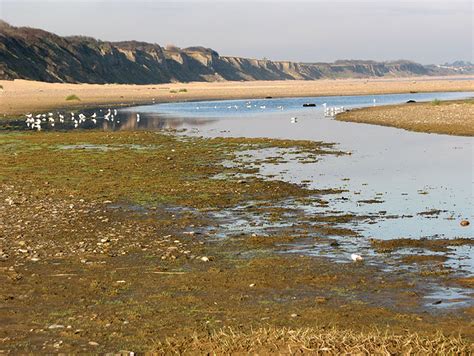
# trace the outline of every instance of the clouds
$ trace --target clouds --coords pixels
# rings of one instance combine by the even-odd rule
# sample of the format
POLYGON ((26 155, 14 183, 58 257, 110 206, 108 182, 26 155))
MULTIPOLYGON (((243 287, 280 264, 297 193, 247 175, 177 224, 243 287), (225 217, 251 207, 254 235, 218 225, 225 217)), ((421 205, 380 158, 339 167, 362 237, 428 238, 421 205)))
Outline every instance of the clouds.
POLYGON ((436 63, 458 59, 469 59, 472 55, 472 7, 470 1, 430 1, 424 0, 408 1, 384 0, 372 1, 282 1, 237 2, 229 0, 213 1, 190 0, 169 2, 161 1, 125 1, 97 0, 77 1, 1 0, 1 17, 15 25, 26 25, 43 28, 62 35, 81 34, 108 40, 136 39, 163 44, 173 43, 179 46, 201 45, 214 48, 221 54, 299 61, 329 61, 342 58, 363 58, 379 60, 406 58, 428 63, 436 63))

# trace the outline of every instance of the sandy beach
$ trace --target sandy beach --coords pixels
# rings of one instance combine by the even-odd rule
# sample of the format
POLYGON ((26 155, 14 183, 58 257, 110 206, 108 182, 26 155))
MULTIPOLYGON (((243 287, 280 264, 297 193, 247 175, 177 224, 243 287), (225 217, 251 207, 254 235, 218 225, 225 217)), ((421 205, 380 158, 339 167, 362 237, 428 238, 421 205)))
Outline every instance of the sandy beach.
POLYGON ((129 85, 107 84, 103 85, 89 84, 48 83, 22 80, 6 81, 0 81, 0 117, 8 117, 22 115, 26 113, 63 108, 77 108, 98 105, 129 105, 135 103, 144 103, 195 100, 218 99, 259 98, 270 96, 275 97, 350 95, 420 92, 455 91, 473 91, 474 76, 468 77, 428 77, 410 78, 356 79, 305 81, 266 81, 244 82, 223 82, 205 83, 201 82, 148 85, 129 85), (76 95, 80 100, 65 100, 70 95, 76 95))
POLYGON ((474 99, 462 101, 447 101, 445 102, 435 101, 427 103, 414 103, 366 108, 349 111, 338 115, 337 119, 341 121, 346 121, 395 127, 413 131, 432 133, 447 134, 463 136, 474 136, 474 99))

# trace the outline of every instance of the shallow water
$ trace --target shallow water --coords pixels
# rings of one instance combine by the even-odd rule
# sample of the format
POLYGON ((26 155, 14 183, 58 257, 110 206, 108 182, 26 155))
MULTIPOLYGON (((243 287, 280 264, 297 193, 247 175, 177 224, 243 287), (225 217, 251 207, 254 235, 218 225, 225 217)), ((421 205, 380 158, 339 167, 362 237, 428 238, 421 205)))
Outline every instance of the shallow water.
POLYGON ((266 164, 259 167, 263 175, 274 175, 283 180, 298 183, 309 180, 311 188, 342 188, 350 191, 344 195, 349 199, 332 201, 332 209, 361 214, 384 212, 389 215, 405 216, 399 219, 381 219, 375 224, 363 225, 363 235, 385 239, 400 237, 417 237, 440 236, 447 237, 472 236, 472 225, 467 228, 460 227, 459 222, 461 218, 474 219, 473 178, 473 138, 408 132, 403 130, 372 125, 339 122, 324 116, 322 102, 328 106, 361 107, 380 104, 400 103, 410 100, 456 99, 471 96, 473 93, 420 93, 371 96, 357 96, 223 101, 161 104, 123 109, 124 113, 140 112, 148 121, 160 121, 159 127, 188 128, 196 134, 207 136, 233 136, 305 139, 337 143, 337 149, 351 152, 351 155, 338 157, 326 156, 315 164, 303 164, 294 159, 277 165, 266 164), (316 103, 318 108, 303 108, 302 103, 316 103), (370 204, 359 202, 376 198, 382 203, 370 204), (436 215, 422 214, 432 210, 442 210, 436 215), (299 120, 294 125, 290 121, 291 116, 299 120))
MULTIPOLYGON (((142 125, 172 128, 185 128, 193 134, 205 136, 258 137, 293 139, 304 139, 337 143, 336 149, 352 153, 345 156, 323 156, 318 162, 304 164, 288 155, 285 163, 259 165, 260 174, 300 184, 308 181, 311 188, 340 188, 348 190, 342 196, 334 195, 326 209, 316 206, 297 206, 308 215, 332 211, 378 217, 355 222, 352 227, 365 238, 338 238, 340 245, 336 250, 328 244, 301 243, 284 247, 287 252, 326 256, 340 262, 349 261, 350 253, 358 251, 366 257, 366 263, 381 265, 388 271, 401 269, 413 270, 414 266, 403 266, 399 259, 408 254, 432 254, 430 250, 416 249, 395 251, 390 257, 380 256, 371 248, 368 238, 387 239, 408 237, 417 239, 426 237, 441 238, 473 237, 473 227, 460 227, 460 219, 474 220, 474 191, 473 172, 474 138, 411 132, 399 129, 372 125, 339 122, 325 116, 323 106, 352 108, 405 102, 409 100, 422 101, 456 99, 472 96, 473 93, 422 93, 390 95, 221 101, 161 104, 124 109, 124 113, 139 113, 148 120, 142 125), (305 103, 316 103, 317 107, 301 107, 305 103), (376 200, 373 204, 361 202, 365 200, 376 200), (297 123, 291 123, 291 117, 297 117, 297 123)), ((285 224, 260 221, 252 225, 249 221, 256 222, 255 217, 246 217, 241 211, 227 212, 229 222, 223 225, 221 235, 255 231, 260 234, 267 229, 276 228, 285 224)), ((467 290, 439 288, 434 284, 426 295, 427 306, 439 299, 445 300, 440 304, 432 304, 437 308, 471 305, 472 301, 467 290)), ((451 249, 445 254, 449 259, 443 264, 457 275, 473 275, 474 253, 472 246, 463 246, 451 249)), ((250 166, 255 157, 242 157, 250 166)), ((265 158, 265 153, 259 152, 257 158, 265 158)), ((267 152, 267 156, 275 156, 275 152, 267 152)))

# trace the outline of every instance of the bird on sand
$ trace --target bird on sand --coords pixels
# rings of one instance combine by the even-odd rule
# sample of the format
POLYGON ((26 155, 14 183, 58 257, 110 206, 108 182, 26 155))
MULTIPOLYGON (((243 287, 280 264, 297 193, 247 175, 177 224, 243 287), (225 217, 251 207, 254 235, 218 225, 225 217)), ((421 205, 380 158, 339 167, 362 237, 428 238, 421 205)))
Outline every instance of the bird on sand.
POLYGON ((352 255, 351 253, 351 259, 355 262, 359 262, 363 261, 363 257, 361 255, 353 253, 352 255))

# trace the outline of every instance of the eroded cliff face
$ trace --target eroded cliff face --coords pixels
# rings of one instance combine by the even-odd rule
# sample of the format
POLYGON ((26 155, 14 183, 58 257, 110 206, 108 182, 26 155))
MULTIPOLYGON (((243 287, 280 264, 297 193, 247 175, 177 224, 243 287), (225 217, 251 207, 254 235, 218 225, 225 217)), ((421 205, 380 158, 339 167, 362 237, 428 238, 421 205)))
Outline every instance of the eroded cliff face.
POLYGON ((436 67, 429 67, 407 61, 388 62, 358 61, 338 61, 334 63, 299 63, 284 61, 275 61, 222 56, 211 49, 200 47, 193 47, 182 49, 175 47, 164 48, 157 44, 133 41, 121 42, 106 42, 83 36, 63 37, 38 29, 13 27, 4 22, 0 22, 0 79, 26 79, 50 82, 91 83, 111 83, 144 84, 175 82, 241 80, 308 80, 326 78, 370 77, 450 74, 449 70, 436 67))

